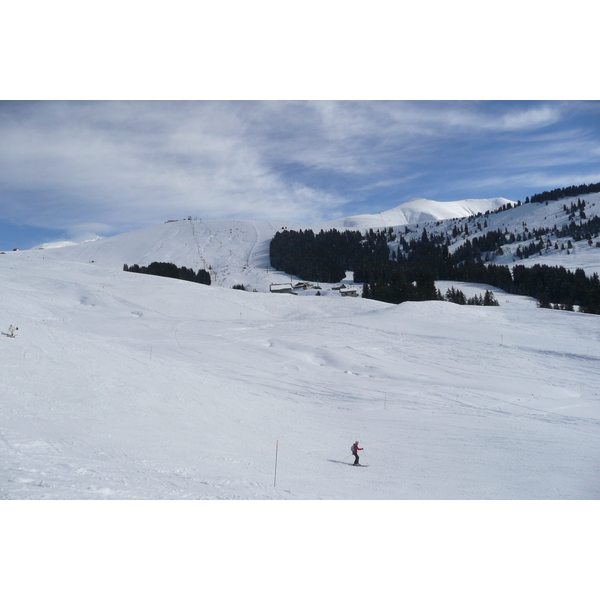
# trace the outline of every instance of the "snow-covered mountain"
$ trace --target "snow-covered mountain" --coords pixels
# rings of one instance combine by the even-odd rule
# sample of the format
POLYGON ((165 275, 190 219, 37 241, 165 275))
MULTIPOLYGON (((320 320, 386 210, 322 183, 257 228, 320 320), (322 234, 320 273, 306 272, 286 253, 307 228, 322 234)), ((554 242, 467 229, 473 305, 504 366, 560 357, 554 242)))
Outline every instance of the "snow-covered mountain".
POLYGON ((117 268, 127 264, 147 265, 154 261, 170 262, 196 270, 203 269, 209 271, 214 285, 229 287, 242 284, 249 289, 264 292, 269 291, 270 284, 297 279, 269 269, 269 244, 275 232, 284 229, 357 229, 363 231, 373 228, 394 227, 399 229, 409 224, 422 224, 443 219, 462 218, 496 209, 512 202, 502 198, 470 200, 445 203, 422 199, 415 199, 388 211, 375 215, 362 215, 325 223, 306 225, 285 222, 191 219, 175 220, 148 228, 81 244, 54 244, 42 246, 38 249, 71 260, 96 263, 117 268))
MULTIPOLYGON (((469 232, 452 239, 451 251, 468 239, 472 239, 498 229, 520 237, 542 228, 561 227, 582 218, 574 218, 562 209, 574 200, 519 205, 503 198, 456 201, 445 203, 417 198, 390 210, 374 215, 361 215, 324 223, 305 225, 284 222, 186 219, 160 224, 144 229, 80 244, 50 244, 37 249, 70 260, 94 263, 121 268, 124 263, 146 265, 154 261, 174 262, 179 266, 210 271, 214 285, 229 287, 241 284, 252 290, 268 292, 270 284, 295 279, 286 274, 274 272, 269 266, 269 244, 275 232, 284 229, 354 229, 362 231, 391 228, 408 239, 421 236, 424 228, 431 234, 443 234, 451 238, 453 229, 468 227, 469 232), (497 212, 500 207, 513 205, 510 210, 497 212)), ((535 264, 562 265, 569 269, 583 268, 589 276, 600 271, 600 249, 586 240, 572 241, 572 248, 561 248, 568 239, 547 235, 552 244, 540 254, 523 259, 517 256, 518 247, 527 245, 525 240, 505 243, 502 255, 493 259, 498 264, 535 264)), ((600 192, 579 197, 586 201, 586 218, 600 216, 600 192)), ((390 243, 390 249, 397 249, 397 244, 390 243)))
POLYGON ((225 220, 205 221, 197 218, 173 221, 91 242, 54 248, 47 248, 35 250, 67 260, 90 263, 121 269, 124 264, 148 265, 152 262, 170 262, 196 270, 204 269, 210 272, 213 285, 225 287, 241 284, 260 291, 268 291, 272 275, 269 270, 269 244, 275 232, 283 227, 296 227, 292 224, 269 222, 225 220))
POLYGON ((317 230, 334 228, 341 229, 357 229, 361 230, 403 226, 426 222, 468 217, 480 213, 496 210, 505 205, 512 205, 516 203, 504 198, 482 199, 473 199, 445 202, 435 201, 422 198, 415 198, 392 209, 373 215, 369 214, 344 218, 317 224, 312 227, 317 230))
MULTIPOLYGON (((0 363, 3 367, 0 382, 0 499, 70 498, 481 499, 600 498, 597 466, 600 459, 600 318, 595 315, 536 309, 535 300, 494 291, 501 307, 460 306, 443 302, 406 303, 396 306, 359 298, 346 298, 325 284, 320 298, 308 292, 296 296, 232 290, 235 283, 267 293, 270 284, 291 279, 269 269, 268 244, 275 231, 294 224, 261 222, 181 220, 88 243, 0 254, 0 363), (189 268, 210 270, 214 283, 210 286, 122 271, 123 264, 145 264, 166 260, 189 268), (360 460, 370 467, 361 470, 350 466, 350 446, 356 439, 364 449, 360 460), (10 324, 19 327, 15 339, 7 336, 10 324), (277 473, 273 468, 278 445, 277 473)), ((560 204, 529 205, 470 219, 471 226, 515 228, 562 220, 560 204)), ((587 246, 541 258, 594 266, 600 247, 587 246)), ((469 215, 442 222, 438 211, 434 220, 410 222, 409 230, 447 230, 469 220, 469 215)), ((406 210, 392 209, 387 227, 406 228, 406 210)), ((439 286, 460 285, 469 297, 489 287, 440 281, 439 286)), ((356 228, 376 227, 365 217, 354 217, 356 228)), ((413 216, 429 205, 415 200, 413 216)), ((588 217, 600 203, 590 196, 588 217)))

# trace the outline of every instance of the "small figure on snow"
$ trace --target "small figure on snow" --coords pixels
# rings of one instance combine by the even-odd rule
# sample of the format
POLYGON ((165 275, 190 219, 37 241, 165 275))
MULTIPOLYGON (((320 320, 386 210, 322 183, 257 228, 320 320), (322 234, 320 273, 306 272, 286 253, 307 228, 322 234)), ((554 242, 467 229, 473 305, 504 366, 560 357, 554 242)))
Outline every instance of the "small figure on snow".
POLYGON ((16 336, 16 331, 18 331, 18 327, 15 327, 11 324, 8 330, 8 337, 15 338, 16 336))
POLYGON ((355 441, 351 448, 352 454, 353 454, 355 458, 354 465, 358 465, 359 464, 359 460, 358 451, 362 451, 363 449, 358 446, 359 442, 355 441))

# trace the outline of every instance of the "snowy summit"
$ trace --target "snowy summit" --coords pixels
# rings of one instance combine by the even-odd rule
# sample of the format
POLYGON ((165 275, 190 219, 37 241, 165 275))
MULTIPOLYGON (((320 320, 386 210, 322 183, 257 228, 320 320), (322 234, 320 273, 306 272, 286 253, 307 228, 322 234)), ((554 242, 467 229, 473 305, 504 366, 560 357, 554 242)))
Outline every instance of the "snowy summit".
POLYGON ((514 203, 504 198, 482 199, 475 199, 445 202, 434 201, 423 198, 414 198, 392 209, 373 215, 363 215, 343 218, 313 226, 314 230, 330 228, 353 228, 360 229, 394 227, 457 218, 462 218, 488 211, 494 211, 505 205, 510 205, 514 203))

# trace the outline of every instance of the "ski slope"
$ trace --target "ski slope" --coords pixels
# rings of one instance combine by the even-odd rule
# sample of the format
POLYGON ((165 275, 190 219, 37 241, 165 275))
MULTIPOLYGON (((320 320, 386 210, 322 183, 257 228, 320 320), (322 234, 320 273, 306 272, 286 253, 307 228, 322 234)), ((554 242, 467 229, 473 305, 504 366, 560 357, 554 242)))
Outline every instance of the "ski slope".
MULTIPOLYGON (((594 315, 535 309, 535 301, 495 292, 501 307, 459 306, 441 302, 389 305, 323 290, 323 296, 255 293, 229 289, 236 282, 265 287, 279 275, 268 271, 267 232, 284 224, 181 221, 76 246, 0 254, 1 361, 0 397, 0 499, 598 499, 600 495, 600 319, 594 315), (218 277, 217 285, 209 286, 121 271, 123 263, 146 263, 167 259, 196 269, 206 262, 218 277), (347 465, 352 441, 359 439, 366 470, 347 465), (5 336, 11 323, 20 329, 15 339, 5 336), (279 443, 275 483, 275 443, 279 443)), ((463 284, 476 294, 484 288, 463 284)))
MULTIPOLYGON (((275 232, 288 224, 269 222, 224 220, 206 221, 197 218, 173 221, 139 230, 80 244, 57 247, 41 247, 36 250, 47 255, 60 256, 65 260, 97 264, 117 269, 123 268, 123 263, 145 265, 155 261, 173 263, 196 270, 205 269, 211 274, 212 285, 228 287, 238 284, 243 284, 259 291, 269 291, 269 244, 275 232)), ((285 280, 289 281, 289 276, 285 275, 285 280)))

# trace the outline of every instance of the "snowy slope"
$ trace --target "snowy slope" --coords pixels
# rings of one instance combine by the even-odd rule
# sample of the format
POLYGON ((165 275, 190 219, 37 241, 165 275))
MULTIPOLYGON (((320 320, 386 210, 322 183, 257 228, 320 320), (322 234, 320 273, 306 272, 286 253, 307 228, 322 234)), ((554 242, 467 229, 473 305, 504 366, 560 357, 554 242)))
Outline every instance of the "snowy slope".
POLYGON ((600 320, 597 316, 536 309, 530 299, 510 297, 496 290, 500 308, 463 306, 434 302, 393 305, 335 295, 297 297, 227 290, 235 278, 268 281, 269 275, 256 275, 266 263, 264 241, 269 225, 207 224, 182 222, 160 225, 156 237, 147 230, 75 247, 0 255, 2 333, 12 324, 19 327, 18 338, 0 337, 0 459, 0 497, 4 499, 187 499, 542 499, 599 498, 600 428, 600 320), (172 260, 185 264, 197 257, 196 267, 210 261, 224 288, 123 272, 121 263, 172 260), (349 466, 349 445, 359 439, 366 470, 349 466), (279 443, 276 486, 274 479, 275 441, 279 443))
MULTIPOLYGON (((124 263, 146 265, 155 261, 170 262, 196 270, 204 269, 210 272, 213 285, 229 287, 240 283, 259 291, 267 291, 272 278, 269 274, 269 243, 276 231, 291 224, 251 221, 222 220, 210 221, 186 219, 170 222, 108 238, 76 245, 71 245, 55 248, 37 249, 47 255, 59 256, 64 260, 90 263, 122 269, 124 263)), ((285 275, 284 280, 289 281, 289 276, 285 275)))
MULTIPOLYGON (((435 219, 420 222, 410 227, 410 233, 405 234, 406 226, 396 227, 395 231, 409 240, 413 238, 420 238, 424 228, 430 234, 442 234, 450 236, 453 228, 468 226, 469 234, 460 236, 449 248, 452 252, 467 239, 472 239, 483 235, 487 232, 497 230, 522 236, 537 229, 557 227, 559 230, 570 223, 570 219, 563 209, 564 205, 568 206, 579 199, 586 202, 585 214, 588 219, 600 215, 600 192, 546 203, 531 203, 515 206, 509 210, 487 215, 483 212, 478 216, 453 217, 442 221, 435 219)), ((503 249, 504 255, 493 258, 496 264, 522 264, 528 266, 539 264, 554 266, 562 266, 573 271, 578 268, 582 268, 588 276, 600 272, 600 247, 595 246, 600 238, 594 239, 591 247, 587 240, 576 241, 569 237, 563 238, 551 234, 543 236, 544 241, 550 241, 550 246, 540 254, 536 254, 526 259, 519 259, 516 253, 519 246, 525 247, 531 240, 504 244, 503 249), (573 248, 566 247, 570 240, 573 248), (555 248, 556 242, 560 248, 555 248)), ((576 216, 574 221, 579 224, 583 220, 576 216)), ((397 244, 390 244, 391 249, 397 249, 397 244)))
MULTIPOLYGON (((494 216, 490 226, 498 228, 508 228, 511 232, 522 233, 525 228, 531 230, 556 226, 560 229, 564 225, 569 225, 569 217, 563 209, 564 204, 568 206, 579 198, 586 202, 586 216, 590 218, 600 215, 600 193, 589 194, 548 203, 522 205, 504 213, 494 216)), ((588 276, 594 273, 600 273, 600 248, 595 245, 600 238, 595 238, 591 247, 587 240, 576 241, 572 240, 573 249, 560 249, 562 243, 566 245, 570 238, 558 238, 551 236, 544 236, 545 240, 550 239, 552 245, 540 255, 533 256, 522 260, 517 259, 516 253, 519 243, 508 244, 503 247, 505 255, 495 262, 507 264, 514 262, 530 266, 534 264, 544 264, 552 266, 562 266, 573 271, 578 268, 582 268, 588 276), (553 248, 556 241, 559 245, 559 249, 553 248)), ((575 217, 575 222, 580 223, 581 219, 575 217)))

